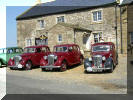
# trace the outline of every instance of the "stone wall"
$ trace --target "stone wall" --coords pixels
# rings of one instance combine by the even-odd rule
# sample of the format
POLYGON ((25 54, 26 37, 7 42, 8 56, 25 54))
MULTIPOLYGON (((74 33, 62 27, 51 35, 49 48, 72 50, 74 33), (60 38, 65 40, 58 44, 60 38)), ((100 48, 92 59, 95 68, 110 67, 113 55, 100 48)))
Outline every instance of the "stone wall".
MULTIPOLYGON (((59 16, 65 16, 65 22, 67 23, 74 24, 78 24, 82 27, 86 28, 90 30, 92 30, 92 34, 94 33, 101 32, 103 33, 103 37, 104 41, 108 42, 112 42, 116 43, 116 39, 115 20, 116 22, 115 15, 115 7, 113 6, 107 6, 109 7, 104 7, 92 9, 84 10, 85 11, 80 11, 70 12, 62 14, 56 14, 43 17, 41 17, 25 20, 18 20, 17 23, 17 36, 18 46, 25 47, 25 39, 27 38, 31 38, 32 36, 33 44, 34 46, 35 44, 34 39, 35 37, 39 37, 40 35, 44 34, 56 24, 57 24, 56 18, 59 16), (103 20, 99 22, 93 22, 92 19, 92 11, 102 10, 103 14, 103 20), (37 24, 37 20, 41 20, 39 19, 44 19, 46 24, 45 23, 45 28, 41 29, 38 28, 37 24)), ((48 34, 48 39, 49 37, 48 43, 50 47, 52 47, 56 41, 54 38, 54 36, 55 30, 52 32, 51 30, 48 34)), ((68 29, 66 29, 67 33, 67 35, 68 33, 70 38, 64 38, 66 39, 65 44, 66 42, 67 41, 73 41, 73 31, 68 29)), ((120 52, 120 37, 119 24, 118 26, 118 42, 119 46, 118 47, 120 52)), ((62 30, 62 27, 61 27, 57 30, 62 30)), ((64 34, 64 31, 63 33, 60 34, 64 34)), ((80 39, 82 38, 80 37, 79 37, 80 39)))

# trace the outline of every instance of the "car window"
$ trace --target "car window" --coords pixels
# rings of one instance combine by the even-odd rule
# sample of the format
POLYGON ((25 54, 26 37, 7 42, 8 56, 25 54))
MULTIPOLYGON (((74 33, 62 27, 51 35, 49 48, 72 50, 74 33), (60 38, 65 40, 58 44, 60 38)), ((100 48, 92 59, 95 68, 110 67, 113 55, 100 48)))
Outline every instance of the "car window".
POLYGON ((42 52, 46 52, 46 50, 47 52, 46 47, 42 47, 42 52))
POLYGON ((3 49, 0 49, 0 53, 3 53, 3 49))
POLYGON ((3 53, 7 53, 7 49, 3 49, 3 53))
POLYGON ((73 51, 73 47, 69 47, 69 51, 73 51))
POLYGON ((56 47, 54 48, 54 52, 67 52, 68 51, 67 47, 62 46, 60 47, 56 47))
POLYGON ((50 52, 50 50, 51 49, 47 48, 47 52, 50 52))
POLYGON ((8 49, 8 52, 6 53, 11 53, 9 54, 13 53, 13 49, 8 49))
POLYGON ((15 49, 15 53, 19 53, 23 51, 21 50, 23 49, 17 48, 15 49))
POLYGON ((40 53, 41 51, 41 49, 40 48, 36 48, 36 53, 40 53))

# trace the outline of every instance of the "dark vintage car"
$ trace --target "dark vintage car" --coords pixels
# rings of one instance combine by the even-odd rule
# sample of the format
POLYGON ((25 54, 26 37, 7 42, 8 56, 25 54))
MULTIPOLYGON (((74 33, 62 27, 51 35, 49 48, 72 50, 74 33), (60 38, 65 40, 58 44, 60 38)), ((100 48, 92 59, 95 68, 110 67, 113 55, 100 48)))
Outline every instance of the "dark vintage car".
POLYGON ((44 56, 44 58, 42 58, 40 62, 40 66, 42 69, 42 71, 47 70, 51 70, 57 68, 61 70, 59 71, 64 71, 66 70, 68 66, 72 66, 72 65, 81 63, 82 65, 83 61, 83 55, 81 54, 79 46, 75 44, 63 44, 65 45, 60 45, 54 46, 54 52, 48 55, 49 56, 44 56))
POLYGON ((50 52, 50 50, 48 46, 43 45, 41 46, 31 46, 24 48, 24 53, 20 55, 14 57, 9 60, 8 65, 10 69, 24 69, 28 70, 32 69, 33 66, 40 66, 40 61, 43 56, 47 56, 50 52))
POLYGON ((113 72, 114 68, 118 63, 118 55, 115 49, 115 47, 114 43, 110 42, 100 42, 102 43, 97 43, 92 45, 91 50, 91 56, 90 58, 86 58, 84 62, 84 66, 85 72, 100 72, 109 70, 107 71, 112 72, 113 72))

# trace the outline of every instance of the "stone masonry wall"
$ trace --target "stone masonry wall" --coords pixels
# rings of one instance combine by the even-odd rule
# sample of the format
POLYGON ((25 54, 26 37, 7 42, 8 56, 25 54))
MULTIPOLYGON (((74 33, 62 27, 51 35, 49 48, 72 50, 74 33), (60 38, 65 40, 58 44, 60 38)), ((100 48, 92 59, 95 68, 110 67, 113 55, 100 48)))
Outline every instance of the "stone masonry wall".
MULTIPOLYGON (((59 16, 65 16, 65 22, 67 23, 74 24, 78 24, 82 27, 86 28, 90 30, 92 30, 92 34, 94 33, 101 32, 103 33, 103 37, 104 41, 111 42, 112 42, 116 43, 116 39, 115 32, 116 34, 115 27, 115 10, 114 6, 109 6, 111 7, 103 7, 94 9, 90 9, 82 11, 72 12, 70 14, 70 12, 62 14, 56 14, 43 17, 33 18, 35 19, 22 20, 18 20, 17 23, 17 30, 18 34, 17 37, 18 46, 25 47, 25 39, 28 38, 32 38, 33 42, 32 40, 33 44, 31 45, 35 45, 35 43, 34 41, 35 37, 38 37, 43 34, 46 34, 47 31, 56 24, 57 24, 56 18, 59 16), (92 12, 97 10, 101 10, 103 13, 103 20, 99 22, 93 22, 92 19, 92 12), (45 23, 45 28, 41 29, 38 28, 37 24, 37 20, 41 20, 39 19, 44 19, 45 23)), ((54 36, 55 31, 54 29, 53 34, 51 30, 48 34, 49 41, 48 39, 48 42, 49 46, 52 47, 54 45, 55 39, 51 39, 55 37, 54 36)), ((118 34, 119 52, 120 50, 120 33, 118 29, 118 34)), ((70 28, 70 30, 66 29, 67 32, 68 30, 67 35, 68 33, 70 37, 71 35, 69 34, 73 34, 73 32, 70 28)), ((71 37, 67 39, 70 41, 73 41, 73 37, 71 37)), ((57 30, 61 30, 61 26, 60 28, 57 30)), ((61 34, 63 34, 62 32, 61 34)), ((119 30, 119 27, 118 28, 119 30)))

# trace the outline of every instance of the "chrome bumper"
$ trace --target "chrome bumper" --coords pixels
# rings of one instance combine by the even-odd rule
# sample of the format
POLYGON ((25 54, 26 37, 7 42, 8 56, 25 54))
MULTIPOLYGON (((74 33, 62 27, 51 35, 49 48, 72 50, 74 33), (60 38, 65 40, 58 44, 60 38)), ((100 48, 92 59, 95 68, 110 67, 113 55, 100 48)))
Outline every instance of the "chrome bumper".
POLYGON ((9 68, 20 69, 24 68, 23 67, 23 65, 19 64, 14 66, 9 66, 9 68))
POLYGON ((88 72, 101 72, 106 70, 110 70, 112 68, 99 68, 87 67, 85 70, 88 72))
POLYGON ((45 68, 48 69, 46 68, 51 69, 56 68, 60 68, 62 66, 55 66, 49 65, 51 66, 40 66, 40 68, 45 68))

